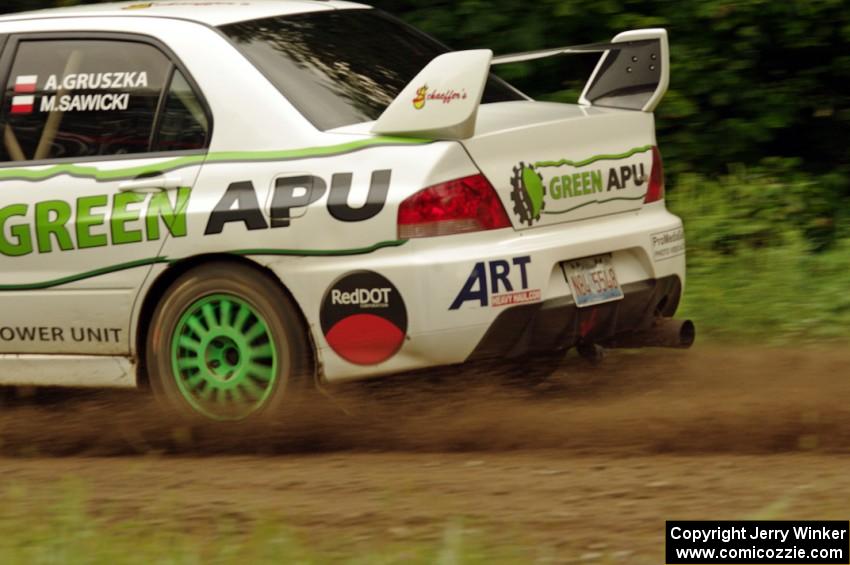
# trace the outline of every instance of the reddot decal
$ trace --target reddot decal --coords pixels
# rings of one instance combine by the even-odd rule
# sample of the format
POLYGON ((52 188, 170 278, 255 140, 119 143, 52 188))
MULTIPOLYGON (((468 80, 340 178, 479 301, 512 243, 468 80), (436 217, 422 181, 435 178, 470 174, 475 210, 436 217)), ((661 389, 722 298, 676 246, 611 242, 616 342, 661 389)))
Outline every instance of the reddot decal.
POLYGON ((392 283, 383 276, 373 272, 361 271, 344 276, 327 291, 323 300, 320 316, 322 330, 329 345, 343 359, 358 365, 375 365, 390 359, 402 348, 407 332, 407 315, 405 305, 400 293, 392 283))

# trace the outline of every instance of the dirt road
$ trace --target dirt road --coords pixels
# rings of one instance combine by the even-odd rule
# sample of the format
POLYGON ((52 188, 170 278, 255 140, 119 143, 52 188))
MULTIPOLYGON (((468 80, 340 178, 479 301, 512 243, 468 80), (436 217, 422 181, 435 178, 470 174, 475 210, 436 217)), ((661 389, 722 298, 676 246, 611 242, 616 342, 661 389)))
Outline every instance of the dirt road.
POLYGON ((333 401, 312 403, 284 427, 191 430, 161 419, 147 398, 137 393, 73 393, 50 391, 31 398, 8 400, 0 412, 0 475, 4 484, 27 485, 34 507, 45 503, 55 482, 71 477, 87 485, 93 514, 115 520, 126 518, 185 523, 190 530, 210 517, 229 517, 245 527, 268 518, 283 519, 310 542, 353 551, 364 546, 434 540, 458 526, 491 543, 522 546, 534 556, 557 561, 661 563, 664 519, 806 518, 847 520, 850 493, 850 350, 839 348, 792 350, 712 347, 683 352, 614 352, 598 367, 590 368, 573 356, 547 381, 535 387, 522 386, 503 370, 484 365, 401 377, 333 389, 333 401))

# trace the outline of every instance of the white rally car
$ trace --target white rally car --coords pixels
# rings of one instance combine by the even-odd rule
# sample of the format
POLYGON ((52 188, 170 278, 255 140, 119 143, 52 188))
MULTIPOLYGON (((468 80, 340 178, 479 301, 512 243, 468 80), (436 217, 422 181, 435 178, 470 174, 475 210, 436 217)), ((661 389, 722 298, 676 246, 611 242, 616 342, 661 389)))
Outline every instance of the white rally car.
POLYGON ((519 358, 527 354, 606 345, 690 345, 693 324, 672 320, 683 292, 685 265, 683 223, 665 209, 663 173, 652 112, 666 92, 670 70, 666 31, 655 29, 625 32, 609 43, 498 57, 488 50, 454 51, 386 14, 362 5, 335 0, 247 1, 124 2, 19 14, 0 18, 0 72, 5 79, 0 126, 0 384, 103 387, 150 386, 167 406, 181 413, 217 420, 250 419, 278 410, 295 383, 353 379, 496 356, 519 358), (490 73, 490 66, 572 53, 600 53, 600 60, 577 105, 536 102, 490 73))

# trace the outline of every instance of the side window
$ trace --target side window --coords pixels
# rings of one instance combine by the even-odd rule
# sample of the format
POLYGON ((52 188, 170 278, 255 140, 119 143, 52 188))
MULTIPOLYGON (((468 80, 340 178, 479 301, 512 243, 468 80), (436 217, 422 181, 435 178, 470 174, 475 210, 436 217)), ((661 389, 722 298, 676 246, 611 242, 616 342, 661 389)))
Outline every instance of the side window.
POLYGON ((187 119, 176 117, 182 107, 193 116, 200 106, 185 79, 174 68, 170 60, 158 49, 145 43, 111 40, 23 40, 18 45, 7 84, 0 121, 2 139, 0 162, 142 154, 154 150, 177 150, 204 147, 209 126, 202 110, 193 127, 187 119), (165 92, 168 109, 162 116, 161 143, 154 134, 156 119, 165 92), (172 73, 175 80, 166 93, 172 73))
POLYGON ((177 151, 199 149, 206 147, 209 132, 209 124, 204 108, 187 80, 179 70, 175 69, 167 95, 163 106, 157 135, 153 147, 153 151, 177 151))

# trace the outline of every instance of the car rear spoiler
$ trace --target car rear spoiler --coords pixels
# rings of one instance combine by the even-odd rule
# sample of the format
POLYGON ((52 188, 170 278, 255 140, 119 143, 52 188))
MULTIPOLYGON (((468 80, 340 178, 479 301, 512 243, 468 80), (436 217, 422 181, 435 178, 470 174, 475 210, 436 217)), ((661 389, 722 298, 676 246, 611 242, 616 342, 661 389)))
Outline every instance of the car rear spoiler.
POLYGON ((411 136, 432 139, 467 139, 474 135, 478 112, 492 65, 508 64, 564 55, 594 53, 602 54, 579 99, 579 104, 647 112, 653 112, 666 93, 669 82, 669 46, 666 29, 631 30, 620 34, 609 43, 588 44, 494 57, 492 51, 486 49, 451 52, 437 57, 426 66, 389 106, 375 123, 371 132, 382 135, 411 136))

